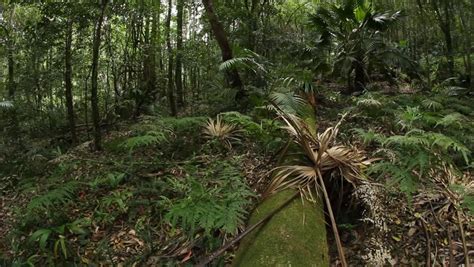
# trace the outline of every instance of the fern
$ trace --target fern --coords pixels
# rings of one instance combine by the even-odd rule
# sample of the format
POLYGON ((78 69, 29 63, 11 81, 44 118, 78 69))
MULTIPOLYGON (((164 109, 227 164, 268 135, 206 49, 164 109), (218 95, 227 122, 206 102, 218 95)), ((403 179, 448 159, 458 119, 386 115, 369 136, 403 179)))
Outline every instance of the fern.
POLYGON ((401 191, 409 197, 412 193, 416 191, 417 185, 417 179, 411 172, 411 170, 393 163, 389 162, 382 161, 382 162, 372 164, 367 170, 368 174, 379 174, 380 176, 388 174, 392 179, 389 184, 392 185, 398 184, 401 191))
POLYGON ((437 147, 442 149, 446 153, 452 150, 461 154, 465 160, 466 164, 469 164, 469 156, 471 152, 467 147, 458 141, 452 138, 440 133, 429 133, 428 136, 431 140, 431 147, 437 147))
POLYGON ((420 135, 413 135, 409 133, 405 134, 407 135, 396 135, 386 138, 383 144, 389 146, 398 146, 406 148, 416 148, 419 146, 429 146, 430 143, 426 136, 420 135))
POLYGON ((367 108, 378 108, 382 106, 382 102, 381 102, 378 100, 371 97, 367 98, 359 99, 356 103, 356 104, 358 107, 367 108))
POLYGON ((359 128, 358 128, 353 129, 353 130, 363 142, 364 144, 368 145, 372 143, 380 143, 384 140, 384 136, 383 135, 378 133, 371 129, 367 130, 367 131, 363 129, 359 128))
POLYGON ((422 114, 418 106, 414 107, 407 107, 403 110, 397 113, 398 120, 398 124, 401 125, 402 129, 411 129, 415 128, 417 122, 421 120, 423 115, 422 114))
POLYGON ((172 179, 175 188, 182 194, 184 194, 181 198, 172 200, 164 199, 170 206, 169 210, 165 217, 172 225, 181 227, 191 232, 202 227, 208 234, 215 230, 221 229, 227 233, 235 233, 239 225, 243 224, 247 212, 245 208, 250 202, 248 198, 253 194, 244 183, 239 171, 226 162, 218 162, 219 165, 213 165, 208 169, 216 169, 216 171, 211 172, 200 178, 190 177, 184 181, 182 180, 172 179))
POLYGON ((49 191, 42 195, 33 198, 29 203, 27 207, 28 213, 35 211, 42 210, 47 210, 54 206, 63 205, 67 203, 73 199, 74 194, 78 187, 78 183, 74 182, 70 182, 62 185, 55 189, 49 191))
POLYGON ((153 131, 149 131, 144 135, 132 137, 131 137, 124 141, 120 146, 131 151, 135 150, 137 148, 160 144, 167 141, 168 139, 164 132, 153 131))
POLYGON ((462 128, 467 119, 466 118, 465 116, 459 113, 455 112, 456 113, 451 113, 445 116, 440 120, 436 123, 436 126, 450 127, 462 128))

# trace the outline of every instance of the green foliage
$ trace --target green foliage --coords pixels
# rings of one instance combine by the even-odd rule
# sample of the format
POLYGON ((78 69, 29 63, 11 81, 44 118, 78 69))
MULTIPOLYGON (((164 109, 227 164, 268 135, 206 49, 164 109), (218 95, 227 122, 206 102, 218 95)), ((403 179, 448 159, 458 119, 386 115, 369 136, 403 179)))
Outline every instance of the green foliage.
POLYGON ((10 101, 0 101, 0 109, 3 109, 1 108, 6 109, 13 108, 13 103, 10 101))
POLYGON ((200 228, 204 229, 209 234, 216 230, 221 230, 227 233, 235 234, 237 230, 237 227, 243 223, 247 212, 246 208, 250 202, 250 198, 253 194, 243 181, 240 171, 234 167, 232 163, 223 161, 218 161, 208 167, 208 172, 204 173, 197 177, 191 176, 184 179, 177 179, 171 178, 174 187, 182 197, 171 200, 164 200, 170 207, 165 217, 172 224, 183 228, 191 232, 200 228))
POLYGON ((119 185, 124 181, 126 177, 126 173, 116 172, 107 173, 106 177, 101 176, 90 182, 90 186, 94 189, 98 189, 99 187, 106 186, 113 189, 117 187, 119 185))
POLYGON ((158 145, 162 143, 167 141, 167 138, 163 132, 152 131, 148 131, 143 135, 131 137, 124 141, 121 145, 121 147, 130 151, 132 151, 136 149, 153 145, 158 145))
POLYGON ((77 182, 68 182, 70 183, 62 184, 54 189, 48 191, 41 195, 32 198, 27 207, 27 212, 29 213, 33 212, 37 212, 45 210, 49 210, 51 208, 58 208, 62 207, 70 201, 75 197, 74 195, 79 185, 77 182))
POLYGON ((334 47, 333 71, 346 78, 353 71, 355 71, 354 85, 359 87, 364 86, 370 71, 369 66, 374 67, 378 66, 382 71, 386 71, 390 65, 409 65, 413 64, 395 47, 388 45, 382 36, 383 32, 388 30, 398 21, 401 16, 401 11, 391 13, 386 11, 377 11, 370 1, 363 0, 359 1, 346 1, 341 5, 333 3, 326 6, 321 5, 314 13, 310 15, 310 20, 315 29, 318 34, 316 41, 316 46, 325 47, 330 49, 334 47))
POLYGON ((384 139, 384 137, 383 135, 378 133, 372 129, 366 130, 365 130, 361 128, 355 128, 353 130, 363 142, 365 145, 369 145, 373 143, 382 143, 384 139))
POLYGON ((115 191, 114 191, 110 194, 104 197, 100 200, 99 206, 104 209, 117 209, 118 211, 122 213, 126 213, 128 210, 128 206, 127 202, 133 194, 129 191, 125 190, 117 190, 115 191))
MULTIPOLYGON (((311 133, 316 133, 318 125, 314 108, 303 98, 294 94, 277 93, 273 93, 270 97, 270 101, 280 109, 287 114, 295 115, 300 118, 305 122, 311 133)), ((274 109, 271 106, 270 109, 274 109)))
MULTIPOLYGON (((450 105, 454 103, 459 103, 459 100, 454 98, 447 99, 434 97, 421 97, 417 95, 411 95, 410 97, 404 96, 386 97, 385 99, 379 98, 382 104, 380 108, 385 110, 383 114, 377 115, 375 112, 371 113, 371 127, 364 129, 357 128, 353 130, 366 145, 380 146, 377 154, 385 159, 374 164, 368 169, 371 174, 378 174, 382 177, 386 178, 389 184, 398 184, 400 190, 409 196, 418 189, 418 184, 424 184, 432 182, 432 178, 427 174, 433 170, 441 170, 446 164, 461 168, 465 168, 469 165, 472 148, 469 141, 473 139, 472 122, 467 116, 457 112, 453 112, 450 105), (379 133, 373 129, 393 129, 389 135, 379 133), (381 121, 387 116, 393 119, 381 121), (391 102, 396 104, 386 105, 391 102)), ((460 103, 464 108, 464 102, 460 103)))
POLYGON ((449 127, 462 128, 464 127, 467 120, 465 116, 461 114, 456 112, 457 113, 452 113, 448 114, 439 120, 436 124, 436 126, 449 127))
POLYGON ((43 251, 49 253, 53 252, 54 257, 58 257, 60 253, 64 259, 68 258, 69 249, 68 242, 69 242, 66 236, 71 234, 76 235, 84 235, 87 233, 86 229, 89 225, 90 221, 86 219, 79 219, 72 222, 54 227, 39 229, 32 234, 29 239, 32 242, 38 242, 39 248, 43 251))
POLYGON ((443 109, 443 105, 440 103, 434 100, 430 99, 424 99, 421 103, 424 108, 434 111, 438 111, 442 109, 443 109))
POLYGON ((242 56, 240 57, 235 57, 231 59, 225 61, 220 64, 219 69, 221 71, 227 71, 231 69, 246 69, 251 70, 256 73, 259 72, 264 73, 268 72, 267 71, 263 64, 259 63, 261 57, 257 54, 256 53, 249 50, 245 49, 242 56))

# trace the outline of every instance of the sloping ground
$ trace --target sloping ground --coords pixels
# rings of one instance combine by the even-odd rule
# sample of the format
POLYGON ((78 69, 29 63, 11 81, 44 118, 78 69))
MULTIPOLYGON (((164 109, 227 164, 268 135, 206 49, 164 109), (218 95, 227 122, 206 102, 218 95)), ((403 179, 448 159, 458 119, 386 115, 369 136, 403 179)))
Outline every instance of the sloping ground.
POLYGON ((280 146, 273 144, 275 138, 269 138, 269 134, 275 134, 276 127, 253 123, 249 118, 233 112, 226 117, 240 128, 246 127, 230 149, 218 140, 207 140, 201 135, 206 118, 187 118, 179 119, 144 117, 139 124, 123 126, 121 130, 110 133, 105 139, 105 152, 90 152, 89 143, 85 143, 58 157, 45 163, 44 174, 40 177, 23 178, 3 196, 0 209, 2 224, 1 256, 6 266, 15 263, 42 265, 51 262, 58 264, 99 264, 122 263, 127 265, 137 263, 149 265, 160 264, 192 263, 219 246, 244 226, 247 211, 252 209, 259 190, 268 182, 268 173, 272 166, 269 158, 270 150, 280 146))
MULTIPOLYGON (((206 140, 201 134, 206 118, 185 118, 179 119, 144 117, 138 124, 126 125, 105 137, 105 152, 92 153, 86 143, 49 162, 42 159, 42 175, 11 178, 8 189, 2 188, 0 257, 5 259, 1 266, 14 263, 32 263, 40 266, 48 263, 70 265, 74 263, 95 264, 122 263, 126 265, 141 263, 146 265, 179 264, 194 264, 229 240, 245 227, 248 214, 258 202, 258 196, 268 182, 268 171, 274 167, 277 150, 285 144, 286 137, 271 120, 254 122, 245 116, 230 112, 225 119, 245 130, 230 150, 218 140, 206 140)), ((472 166, 464 170, 464 182, 454 179, 445 191, 442 183, 421 180, 410 198, 394 186, 394 174, 371 173, 371 177, 380 184, 369 184, 353 192, 353 201, 357 208, 344 202, 341 209, 356 211, 344 217, 344 211, 338 218, 340 233, 349 263, 353 266, 389 264, 393 265, 448 264, 462 264, 464 251, 473 252, 473 218, 465 204, 469 194, 458 200, 452 196, 460 196, 457 185, 472 183, 472 166)), ((377 139, 384 134, 388 139, 392 135, 402 136, 406 131, 399 128, 425 123, 426 133, 431 129, 450 135, 460 134, 469 149, 473 149, 473 136, 468 127, 473 113, 469 106, 458 100, 448 98, 426 102, 424 96, 413 102, 369 94, 352 102, 336 104, 330 108, 322 108, 321 129, 337 118, 337 113, 349 105, 353 112, 340 135, 343 141, 364 148, 374 157, 388 159, 401 152, 377 139), (436 118, 431 111, 433 107, 439 108, 439 104, 447 106, 447 110, 436 118), (364 131, 354 132, 360 126, 364 131)), ((236 252, 234 248, 214 262, 218 265, 230 264, 236 252)), ((456 162, 462 162, 464 158, 450 149, 447 154, 456 162)), ((337 264, 337 254, 330 244, 331 264, 337 264)), ((441 172, 441 181, 448 176, 441 172)), ((328 231, 329 244, 333 243, 328 231)), ((430 179, 438 176, 430 174, 430 179)))

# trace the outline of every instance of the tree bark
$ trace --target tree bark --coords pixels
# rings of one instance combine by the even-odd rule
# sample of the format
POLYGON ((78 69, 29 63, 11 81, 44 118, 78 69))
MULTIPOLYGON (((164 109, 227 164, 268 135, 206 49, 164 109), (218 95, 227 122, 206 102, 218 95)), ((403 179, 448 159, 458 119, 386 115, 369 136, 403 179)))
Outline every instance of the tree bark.
POLYGON ((16 84, 14 78, 14 66, 13 45, 10 43, 13 41, 8 40, 8 42, 9 42, 7 55, 8 59, 8 80, 7 84, 8 88, 8 96, 10 100, 13 100, 15 96, 16 86, 16 84))
POLYGON ((91 87, 91 99, 92 117, 94 129, 94 148, 98 151, 102 150, 101 138, 100 119, 98 100, 98 65, 100 48, 101 38, 101 30, 104 18, 108 0, 103 0, 101 4, 101 9, 100 13, 95 30, 93 41, 92 69, 92 73, 91 78, 92 82, 91 87))
POLYGON ((431 3, 438 21, 439 26, 444 36, 446 48, 446 56, 448 63, 449 76, 454 76, 454 52, 451 31, 451 21, 450 9, 448 0, 443 1, 444 3, 443 9, 444 11, 444 20, 438 3, 439 0, 432 0, 431 3))
POLYGON ((72 64, 71 59, 72 55, 71 51, 72 41, 73 27, 73 23, 70 18, 67 23, 66 35, 65 46, 65 72, 64 76, 65 84, 65 93, 66 101, 67 113, 71 135, 71 140, 73 145, 77 144, 77 139, 75 123, 74 110, 73 104, 72 81, 72 64))
POLYGON ((176 116, 177 115, 177 111, 175 99, 173 89, 173 53, 171 43, 170 31, 171 19, 172 4, 172 0, 168 0, 168 9, 166 23, 166 40, 168 56, 168 76, 167 91, 171 114, 172 116, 176 116))
MULTIPOLYGON (((225 31, 216 14, 214 10, 213 4, 213 0, 202 0, 212 31, 217 42, 220 48, 222 54, 222 58, 223 62, 224 62, 233 58, 233 53, 225 31)), ((236 100, 240 100, 246 96, 246 94, 239 74, 236 69, 229 69, 226 74, 228 83, 233 88, 237 88, 238 92, 236 96, 236 100)))
POLYGON ((183 16, 184 0, 177 0, 177 43, 176 64, 175 77, 177 97, 177 102, 179 107, 183 107, 184 105, 183 85, 182 78, 183 80, 182 73, 182 58, 183 36, 183 16))

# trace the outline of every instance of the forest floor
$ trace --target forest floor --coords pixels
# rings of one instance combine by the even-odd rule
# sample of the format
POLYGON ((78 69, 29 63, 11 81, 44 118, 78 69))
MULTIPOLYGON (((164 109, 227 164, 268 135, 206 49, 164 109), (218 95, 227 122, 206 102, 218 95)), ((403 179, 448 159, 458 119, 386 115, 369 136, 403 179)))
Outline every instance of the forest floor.
MULTIPOLYGON (((168 264, 194 264, 235 235, 218 227, 232 227, 237 221, 239 230, 244 230, 246 215, 233 221, 221 222, 200 213, 194 215, 209 220, 202 228, 213 231, 190 229, 176 225, 174 221, 187 220, 192 224, 200 219, 186 217, 179 212, 189 212, 186 200, 198 194, 196 199, 226 199, 226 203, 217 205, 237 204, 249 212, 254 208, 270 180, 269 172, 278 164, 278 150, 285 142, 285 136, 271 120, 255 123, 252 118, 229 112, 228 119, 246 130, 231 148, 205 140, 201 133, 206 118, 190 117, 179 119, 145 116, 137 123, 122 123, 106 135, 103 152, 91 152, 91 142, 86 142, 55 158, 37 157, 30 167, 39 166, 38 174, 29 178, 6 176, 0 204, 0 255, 6 259, 21 259, 25 262, 46 262, 60 259, 64 262, 141 264, 149 265, 168 264), (243 182, 234 180, 242 176, 243 182)), ((409 200, 406 195, 390 189, 383 181, 376 181, 350 192, 337 210, 341 237, 349 264, 357 266, 385 263, 408 266, 427 263, 452 266, 462 264, 465 249, 474 258, 473 217, 454 207, 447 192, 419 187, 409 200)), ((341 107, 324 108, 319 125, 334 125, 337 119, 335 110, 341 107)), ((349 140, 354 133, 347 130, 352 123, 360 127, 360 118, 351 117, 341 135, 349 140)), ((332 263, 335 267, 338 262, 331 231, 328 226, 332 263)), ((359 141, 352 141, 353 146, 364 147, 368 154, 377 155, 377 149, 366 145, 359 141)), ((219 264, 231 263, 235 247, 216 262, 219 264)), ((464 172, 465 179, 472 181, 474 177, 468 172, 464 172)), ((211 215, 227 217, 239 216, 229 213, 211 215)))

